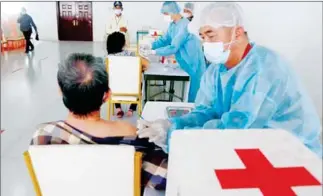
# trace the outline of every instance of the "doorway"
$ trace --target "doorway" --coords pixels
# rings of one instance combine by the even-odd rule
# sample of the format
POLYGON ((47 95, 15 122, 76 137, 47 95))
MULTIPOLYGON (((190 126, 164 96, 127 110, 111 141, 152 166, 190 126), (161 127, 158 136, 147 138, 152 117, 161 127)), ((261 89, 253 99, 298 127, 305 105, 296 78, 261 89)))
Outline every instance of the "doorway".
POLYGON ((92 18, 92 2, 57 2, 58 28, 58 36, 59 40, 68 41, 93 41, 92 18))

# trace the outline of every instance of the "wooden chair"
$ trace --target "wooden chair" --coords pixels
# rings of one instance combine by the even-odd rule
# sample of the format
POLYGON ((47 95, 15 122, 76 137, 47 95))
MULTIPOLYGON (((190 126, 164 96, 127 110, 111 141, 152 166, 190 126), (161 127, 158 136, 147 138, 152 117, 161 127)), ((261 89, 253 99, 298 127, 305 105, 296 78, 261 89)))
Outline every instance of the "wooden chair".
POLYGON ((106 59, 106 67, 109 77, 109 85, 112 92, 109 101, 108 99, 107 112, 107 119, 109 120, 111 117, 111 112, 114 113, 114 103, 127 104, 137 104, 137 111, 140 116, 142 109, 142 92, 141 88, 142 78, 142 65, 140 57, 122 56, 108 56, 106 59))
POLYGON ((100 196, 112 195, 125 196, 140 196, 140 191, 141 158, 142 154, 135 151, 133 146, 90 145, 45 145, 43 146, 32 146, 24 154, 24 158, 36 192, 36 196, 70 196, 74 195, 81 196, 87 196, 91 195, 100 196))

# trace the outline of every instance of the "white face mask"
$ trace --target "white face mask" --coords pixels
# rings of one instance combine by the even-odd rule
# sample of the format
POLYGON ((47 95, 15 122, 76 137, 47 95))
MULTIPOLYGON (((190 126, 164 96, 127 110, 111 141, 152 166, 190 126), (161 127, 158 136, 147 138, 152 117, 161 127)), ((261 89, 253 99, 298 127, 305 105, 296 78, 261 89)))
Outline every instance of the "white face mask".
POLYGON ((122 12, 122 10, 120 9, 115 9, 114 12, 116 15, 120 15, 122 12))
POLYGON ((164 15, 164 21, 168 22, 168 23, 172 22, 171 16, 169 15, 164 15))
POLYGON ((205 56, 208 61, 215 64, 222 64, 226 63, 230 54, 230 49, 229 49, 226 51, 224 51, 224 46, 223 42, 205 42, 204 44, 203 42, 204 52, 205 56))
POLYGON ((191 15, 187 13, 183 13, 183 17, 188 18, 191 16, 191 15))
POLYGON ((204 54, 207 60, 212 63, 217 64, 224 64, 227 62, 231 52, 230 48, 232 43, 235 43, 234 36, 235 29, 233 29, 232 37, 230 42, 225 44, 222 42, 207 42, 203 43, 204 49, 204 54), (225 51, 224 47, 227 45, 229 45, 227 50, 225 51))

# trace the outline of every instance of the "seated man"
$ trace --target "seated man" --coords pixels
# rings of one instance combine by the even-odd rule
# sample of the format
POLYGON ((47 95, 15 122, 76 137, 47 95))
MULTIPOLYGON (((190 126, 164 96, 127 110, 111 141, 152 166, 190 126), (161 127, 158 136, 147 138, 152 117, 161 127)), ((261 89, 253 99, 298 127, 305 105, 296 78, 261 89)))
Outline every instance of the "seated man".
POLYGON ((116 145, 120 144, 133 145, 137 151, 143 152, 143 164, 142 177, 143 181, 142 186, 148 185, 157 189, 165 189, 166 181, 167 162, 168 158, 166 154, 159 148, 145 139, 138 139, 136 133, 136 128, 126 122, 116 121, 108 121, 101 118, 100 113, 100 109, 103 103, 109 98, 110 92, 107 72, 101 58, 96 58, 88 54, 73 54, 68 57, 66 61, 59 66, 57 76, 58 82, 62 95, 63 103, 69 111, 68 116, 63 120, 41 124, 32 138, 31 145, 69 144, 103 144, 116 145))
MULTIPOLYGON (((135 53, 124 49, 126 46, 126 39, 124 34, 119 32, 115 32, 111 34, 110 34, 107 39, 107 45, 106 47, 108 55, 123 56, 136 56, 136 54, 135 53)), ((121 104, 115 104, 116 108, 117 116, 118 118, 122 118, 124 115, 124 113, 121 108, 121 104)), ((149 64, 149 61, 146 59, 142 57, 141 58, 142 66, 142 70, 144 71, 148 68, 149 64)), ((131 104, 127 114, 128 117, 132 116, 134 111, 136 111, 137 105, 135 104, 131 104)))

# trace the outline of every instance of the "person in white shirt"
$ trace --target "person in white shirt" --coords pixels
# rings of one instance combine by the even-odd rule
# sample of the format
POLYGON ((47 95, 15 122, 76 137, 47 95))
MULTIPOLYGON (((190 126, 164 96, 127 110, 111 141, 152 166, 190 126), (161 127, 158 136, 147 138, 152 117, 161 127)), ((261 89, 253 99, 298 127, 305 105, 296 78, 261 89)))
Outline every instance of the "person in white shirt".
POLYGON ((114 5, 114 13, 113 15, 108 22, 108 23, 106 26, 106 37, 108 37, 108 35, 114 32, 121 32, 125 35, 126 39, 126 47, 129 47, 130 45, 130 40, 128 30, 128 22, 122 13, 123 11, 123 6, 121 1, 115 1, 113 5, 114 5))

